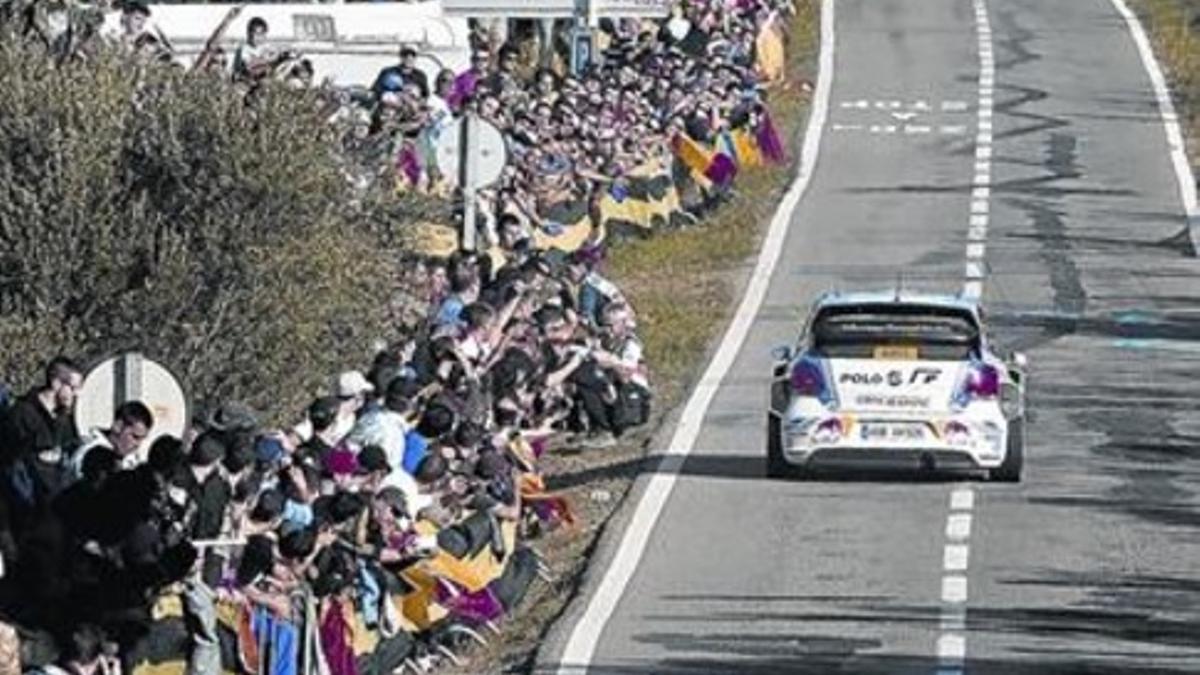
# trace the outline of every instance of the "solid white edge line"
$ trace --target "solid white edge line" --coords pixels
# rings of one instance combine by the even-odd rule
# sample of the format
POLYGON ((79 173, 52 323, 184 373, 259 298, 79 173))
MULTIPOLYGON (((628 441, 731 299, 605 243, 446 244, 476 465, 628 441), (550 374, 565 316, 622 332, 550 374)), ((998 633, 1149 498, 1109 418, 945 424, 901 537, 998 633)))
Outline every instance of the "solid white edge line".
MULTIPOLYGON (((732 365, 751 327, 765 296, 795 209, 811 181, 818 157, 823 128, 826 122, 834 68, 834 25, 833 0, 821 0, 821 40, 818 77, 813 106, 806 133, 797 177, 775 213, 761 247, 757 263, 740 304, 712 360, 687 402, 668 448, 661 453, 660 464, 669 457, 685 457, 691 452, 705 414, 723 378, 732 365)), ((558 673, 564 675, 586 672, 604 628, 615 609, 642 556, 652 530, 674 486, 677 472, 656 472, 643 492, 611 563, 574 628, 559 660, 558 673)))
POLYGON ((1200 243, 1197 196, 1195 177, 1186 153, 1186 147, 1178 120, 1177 113, 1163 72, 1158 62, 1146 33, 1137 17, 1123 0, 1111 0, 1112 5, 1123 18, 1131 34, 1145 69, 1150 78, 1165 130, 1171 158, 1179 186, 1179 190, 1187 221, 1189 234, 1195 250, 1200 243))

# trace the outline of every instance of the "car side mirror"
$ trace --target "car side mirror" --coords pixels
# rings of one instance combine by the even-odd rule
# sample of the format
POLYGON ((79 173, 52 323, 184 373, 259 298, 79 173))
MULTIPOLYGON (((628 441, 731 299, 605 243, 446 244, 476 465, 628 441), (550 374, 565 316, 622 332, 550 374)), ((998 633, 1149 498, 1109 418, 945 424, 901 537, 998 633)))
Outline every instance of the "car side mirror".
POLYGON ((787 345, 782 345, 772 348, 771 353, 772 357, 777 361, 789 361, 792 357, 792 348, 787 345))

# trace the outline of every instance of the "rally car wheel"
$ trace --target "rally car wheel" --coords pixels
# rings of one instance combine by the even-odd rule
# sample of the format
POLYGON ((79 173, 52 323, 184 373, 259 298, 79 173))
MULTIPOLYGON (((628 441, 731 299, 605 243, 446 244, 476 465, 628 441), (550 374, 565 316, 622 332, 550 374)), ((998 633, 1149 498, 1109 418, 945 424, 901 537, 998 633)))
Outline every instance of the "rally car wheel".
POLYGON ((1001 465, 997 468, 992 470, 990 474, 991 479, 999 482, 1020 483, 1023 466, 1023 459, 1025 442, 1024 419, 1016 419, 1009 423, 1006 455, 1001 465))
POLYGON ((780 420, 776 415, 769 413, 767 423, 767 460, 766 473, 769 478, 778 479, 784 478, 807 479, 811 477, 811 471, 807 468, 793 465, 787 462, 783 455, 780 420))
POLYGON ((783 456, 781 441, 781 427, 779 418, 774 413, 768 413, 767 426, 767 458, 766 473, 769 478, 787 478, 791 473, 790 468, 783 456))

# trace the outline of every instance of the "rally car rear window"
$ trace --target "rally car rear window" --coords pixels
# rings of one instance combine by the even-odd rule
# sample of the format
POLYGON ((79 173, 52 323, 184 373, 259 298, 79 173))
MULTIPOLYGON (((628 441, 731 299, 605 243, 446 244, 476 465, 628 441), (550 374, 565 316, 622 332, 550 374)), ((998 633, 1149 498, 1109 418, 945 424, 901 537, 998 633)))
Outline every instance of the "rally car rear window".
POLYGON ((888 305, 869 305, 825 308, 815 319, 812 329, 812 347, 828 358, 910 358, 926 360, 958 360, 967 358, 979 348, 979 330, 971 313, 943 307, 892 304, 888 305))

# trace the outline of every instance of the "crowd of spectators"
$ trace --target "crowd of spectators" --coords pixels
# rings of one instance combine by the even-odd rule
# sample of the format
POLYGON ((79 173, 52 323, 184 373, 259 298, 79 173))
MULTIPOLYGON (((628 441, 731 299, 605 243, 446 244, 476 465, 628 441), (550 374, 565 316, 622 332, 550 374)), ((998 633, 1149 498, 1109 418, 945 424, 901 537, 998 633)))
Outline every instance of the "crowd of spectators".
MULTIPOLYGON (((275 81, 293 88, 314 90, 322 97, 329 120, 343 128, 350 179, 368 185, 383 175, 410 189, 449 195, 457 177, 443 177, 435 162, 434 147, 456 118, 469 111, 500 129, 508 144, 509 162, 500 181, 479 193, 479 225, 487 243, 497 244, 499 216, 510 213, 527 232, 539 229, 553 236, 563 225, 595 213, 596 202, 607 193, 620 199, 628 190, 625 181, 632 169, 653 162, 672 168, 671 177, 688 197, 688 214, 698 216, 722 199, 736 166, 730 162, 702 180, 678 159, 681 139, 717 148, 723 135, 739 129, 752 131, 767 159, 782 159, 783 151, 765 104, 766 87, 782 66, 781 55, 759 37, 782 31, 783 17, 794 10, 790 0, 682 0, 667 21, 603 20, 597 33, 595 60, 572 75, 567 65, 568 40, 569 30, 556 33, 540 68, 532 69, 516 40, 497 45, 486 30, 471 31, 472 61, 465 71, 426 72, 416 46, 402 45, 397 63, 382 70, 370 86, 336 87, 316 81, 314 65, 304 55, 272 45, 269 24, 253 16, 239 45, 230 55, 219 44, 228 24, 223 24, 190 69, 229 76, 253 94, 264 82, 275 81)), ((150 9, 140 0, 123 1, 119 29, 62 31, 45 39, 87 54, 92 34, 143 58, 178 63, 165 36, 155 29, 150 9)))
MULTIPOLYGON (((571 256, 536 252, 515 240, 511 260, 494 270, 488 257, 463 254, 425 269, 430 312, 420 329, 378 353, 369 369, 339 373, 293 427, 266 430, 246 407, 228 403, 200 419, 181 437, 160 434, 145 448, 156 422, 149 406, 133 400, 120 406, 107 429, 75 430, 72 412, 82 370, 68 358, 53 359, 38 386, 16 399, 3 414, 0 548, 4 569, 0 606, 15 624, 46 631, 22 652, 34 662, 77 659, 72 647, 102 629, 126 659, 140 659, 156 622, 150 608, 161 594, 174 588, 185 600, 193 672, 218 673, 220 652, 213 647, 215 601, 247 609, 254 621, 271 621, 270 637, 256 633, 265 658, 303 663, 302 638, 311 629, 326 662, 345 658, 346 648, 334 627, 347 604, 356 608, 363 622, 387 636, 387 667, 435 661, 450 626, 491 621, 516 591, 497 587, 465 609, 446 597, 438 602, 455 610, 438 626, 411 625, 411 618, 397 617, 390 599, 413 591, 411 574, 440 559, 472 561, 485 550, 497 561, 510 561, 537 528, 571 517, 567 507, 537 488, 538 459, 553 435, 575 448, 602 448, 648 418, 650 393, 632 308, 595 268, 591 250, 571 256), (480 601, 500 602, 502 607, 479 609, 480 601), (506 525, 522 536, 505 538, 506 525)), ((437 592, 456 596, 473 589, 452 573, 443 573, 437 592)))
POLYGON ((500 216, 512 215, 527 232, 539 229, 553 235, 580 205, 594 216, 597 200, 607 193, 619 199, 628 190, 624 182, 632 170, 649 162, 675 168, 671 175, 677 186, 688 186, 698 198, 689 202, 693 216, 720 201, 732 177, 733 163, 695 183, 690 168, 677 160, 678 143, 685 138, 704 146, 718 146, 722 136, 739 129, 751 131, 768 159, 781 160, 783 151, 765 105, 766 79, 775 75, 783 64, 759 48, 764 31, 780 31, 783 16, 793 10, 787 0, 695 0, 678 3, 668 21, 615 20, 602 22, 597 61, 575 75, 542 66, 530 77, 522 77, 521 50, 509 43, 496 49, 483 37, 476 42, 471 66, 466 72, 440 71, 432 83, 416 66, 417 53, 411 48, 402 48, 400 64, 380 72, 366 101, 373 106, 363 137, 392 139, 404 180, 419 189, 436 191, 443 178, 432 158, 432 148, 453 118, 467 109, 503 131, 511 158, 500 182, 480 193, 483 234, 489 242, 497 242, 500 216))
MULTIPOLYGON (((514 559, 535 565, 526 543, 539 528, 571 518, 569 506, 543 489, 537 461, 547 447, 602 448, 648 420, 651 394, 633 307, 602 273, 603 248, 592 240, 573 252, 537 249, 534 235, 562 228, 568 205, 592 206, 601 194, 619 195, 630 169, 660 159, 712 201, 728 186, 728 171, 698 176, 677 161, 680 137, 711 145, 730 129, 769 129, 757 36, 789 8, 779 0, 695 0, 681 4, 666 22, 607 21, 601 61, 576 77, 541 68, 531 80, 520 76, 517 48, 477 40, 470 70, 428 76, 416 67, 417 52, 410 47, 361 94, 325 89, 331 119, 348 125, 347 146, 386 145, 385 159, 413 189, 436 191, 443 181, 432 161, 432 146, 454 117, 469 110, 502 129, 509 142, 510 162, 500 182, 482 193, 482 232, 499 256, 459 252, 446 261, 416 263, 427 314, 364 369, 339 373, 293 426, 265 429, 254 412, 230 402, 197 419, 180 437, 157 434, 152 409, 134 400, 120 406, 106 429, 78 430, 72 419, 82 368, 65 357, 49 362, 39 385, 0 411, 0 610, 22 631, 21 659, 36 672, 118 672, 171 641, 157 638, 162 596, 179 596, 189 672, 390 672, 403 664, 422 671, 453 655, 453 640, 503 614, 521 595, 514 559), (481 588, 463 579, 460 567, 485 557, 506 572, 481 588), (389 599, 423 594, 421 603, 442 608, 441 616, 420 621, 389 599), (222 636, 217 618, 223 605, 243 612, 246 631, 222 636), (355 650, 350 623, 378 634, 368 654, 355 650)), ((266 22, 250 20, 246 40, 229 59, 214 46, 193 67, 228 74, 252 92, 269 77, 297 87, 314 87, 312 65, 297 55, 272 51, 266 22)), ((166 39, 148 29, 149 9, 134 1, 124 5, 120 32, 108 38, 136 53, 170 60, 166 39)), ((777 142, 758 135, 763 154, 780 153, 777 142)), ((0 662, 12 641, 0 630, 0 662)))

